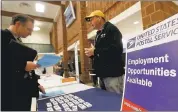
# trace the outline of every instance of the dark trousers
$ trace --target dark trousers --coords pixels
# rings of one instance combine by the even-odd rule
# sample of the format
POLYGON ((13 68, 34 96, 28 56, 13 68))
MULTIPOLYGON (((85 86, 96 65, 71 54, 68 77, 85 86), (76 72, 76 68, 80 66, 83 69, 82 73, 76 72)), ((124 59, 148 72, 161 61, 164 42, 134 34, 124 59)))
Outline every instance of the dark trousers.
MULTIPOLYGON (((104 90, 106 90, 105 84, 104 83, 103 78, 100 78, 99 83, 100 88, 104 90)), ((92 75, 93 82, 93 86, 96 86, 94 87, 98 86, 98 83, 97 78, 98 78, 95 74, 93 77, 92 75)))
POLYGON ((105 84, 104 83, 103 78, 100 77, 100 81, 99 79, 100 83, 100 88, 104 90, 106 90, 105 84))
POLYGON ((13 97, 12 106, 11 110, 14 111, 30 111, 31 107, 31 97, 24 96, 26 97, 18 97, 14 98, 13 97))
POLYGON ((97 76, 95 75, 92 76, 93 82, 93 86, 97 86, 98 84, 97 80, 97 76))

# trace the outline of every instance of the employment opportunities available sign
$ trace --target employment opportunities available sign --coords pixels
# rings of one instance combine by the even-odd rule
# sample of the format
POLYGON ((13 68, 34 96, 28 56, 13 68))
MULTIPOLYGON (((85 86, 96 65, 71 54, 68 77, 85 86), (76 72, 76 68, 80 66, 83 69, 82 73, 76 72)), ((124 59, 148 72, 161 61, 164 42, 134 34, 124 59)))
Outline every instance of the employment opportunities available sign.
POLYGON ((127 59, 126 72, 124 92, 122 104, 122 110, 131 110, 138 111, 142 110, 157 111, 165 110, 166 111, 174 111, 178 110, 178 53, 178 14, 177 14, 163 21, 144 31, 140 34, 130 39, 127 44, 127 55, 126 53, 127 59))

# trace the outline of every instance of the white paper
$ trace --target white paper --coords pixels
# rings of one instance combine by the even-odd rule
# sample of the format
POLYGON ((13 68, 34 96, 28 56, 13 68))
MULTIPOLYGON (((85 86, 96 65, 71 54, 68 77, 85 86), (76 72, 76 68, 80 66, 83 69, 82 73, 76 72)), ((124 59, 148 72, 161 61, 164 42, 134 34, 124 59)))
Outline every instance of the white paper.
POLYGON ((71 107, 75 105, 71 102, 66 103, 71 107))
POLYGON ((64 107, 62 108, 68 108, 69 106, 65 103, 61 105, 64 107))
POLYGON ((79 99, 79 97, 75 96, 74 95, 74 99, 79 99))
POLYGON ((77 105, 83 110, 87 108, 85 105, 81 104, 77 105))
POLYGON ((61 106, 60 108, 59 105, 54 105, 56 106, 53 106, 55 110, 61 110, 61 106))
POLYGON ((65 102, 61 100, 60 100, 57 101, 61 104, 65 102))
POLYGON ((68 99, 64 99, 64 103, 65 101, 66 103, 70 101, 68 99))
POLYGON ((60 99, 57 97, 54 99, 57 101, 60 99))
POLYGON ((51 102, 55 101, 54 98, 51 98, 50 100, 51 102))
POLYGON ((46 103, 47 107, 51 107, 53 105, 50 103, 46 103))
POLYGON ((69 94, 68 95, 68 96, 73 97, 75 95, 69 94))
POLYGON ((88 103, 90 102, 87 102, 83 103, 83 104, 88 107, 92 107, 92 104, 88 103))
POLYGON ((58 98, 63 99, 65 98, 61 96, 58 98))
POLYGON ((81 103, 86 102, 84 100, 80 99, 77 100, 81 103))
POLYGON ((71 98, 68 100, 73 101, 76 99, 71 98))
POLYGON ((72 106, 72 110, 74 111, 78 111, 78 107, 76 106, 72 106))
POLYGON ((53 105, 58 105, 57 101, 53 101, 53 103, 52 101, 53 105))
POLYGON ((72 101, 74 104, 78 105, 80 103, 76 100, 72 101))
POLYGON ((47 108, 47 111, 54 111, 52 107, 48 107, 50 108, 47 108))
POLYGON ((69 107, 68 108, 64 108, 65 111, 72 111, 69 107))

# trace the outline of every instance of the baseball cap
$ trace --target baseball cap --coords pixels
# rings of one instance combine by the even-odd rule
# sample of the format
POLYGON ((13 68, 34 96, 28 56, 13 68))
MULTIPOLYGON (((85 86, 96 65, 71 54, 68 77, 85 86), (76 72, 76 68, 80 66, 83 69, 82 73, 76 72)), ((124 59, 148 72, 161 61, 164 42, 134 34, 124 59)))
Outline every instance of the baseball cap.
POLYGON ((90 15, 85 17, 85 19, 88 23, 89 22, 91 17, 97 16, 105 18, 105 16, 102 11, 98 10, 96 10, 92 12, 91 13, 90 15))

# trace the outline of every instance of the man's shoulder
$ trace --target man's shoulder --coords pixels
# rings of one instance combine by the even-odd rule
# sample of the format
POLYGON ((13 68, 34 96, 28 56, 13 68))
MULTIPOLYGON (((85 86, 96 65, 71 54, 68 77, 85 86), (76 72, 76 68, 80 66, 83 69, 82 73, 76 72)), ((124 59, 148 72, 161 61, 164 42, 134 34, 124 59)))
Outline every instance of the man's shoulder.
POLYGON ((4 38, 8 39, 6 38, 10 39, 14 39, 15 41, 15 38, 11 32, 7 29, 2 30, 1 28, 1 32, 2 38, 4 38))
POLYGON ((9 30, 5 29, 1 29, 1 35, 4 36, 9 35, 7 36, 12 36, 11 32, 9 30))
POLYGON ((110 34, 114 34, 112 33, 119 35, 121 38, 122 36, 122 32, 121 34, 120 30, 117 28, 118 27, 113 24, 109 22, 107 22, 106 31, 107 32, 110 34))
POLYGON ((118 30, 118 29, 115 25, 110 22, 106 22, 106 29, 114 30, 118 30))
POLYGON ((7 30, 5 29, 1 29, 1 34, 6 34, 7 32, 7 30))
POLYGON ((15 40, 14 35, 13 37, 12 33, 7 29, 2 30, 1 28, 1 37, 4 44, 5 44, 9 43, 11 39, 15 40))
POLYGON ((5 33, 9 33, 9 30, 7 29, 1 29, 1 32, 5 33))

